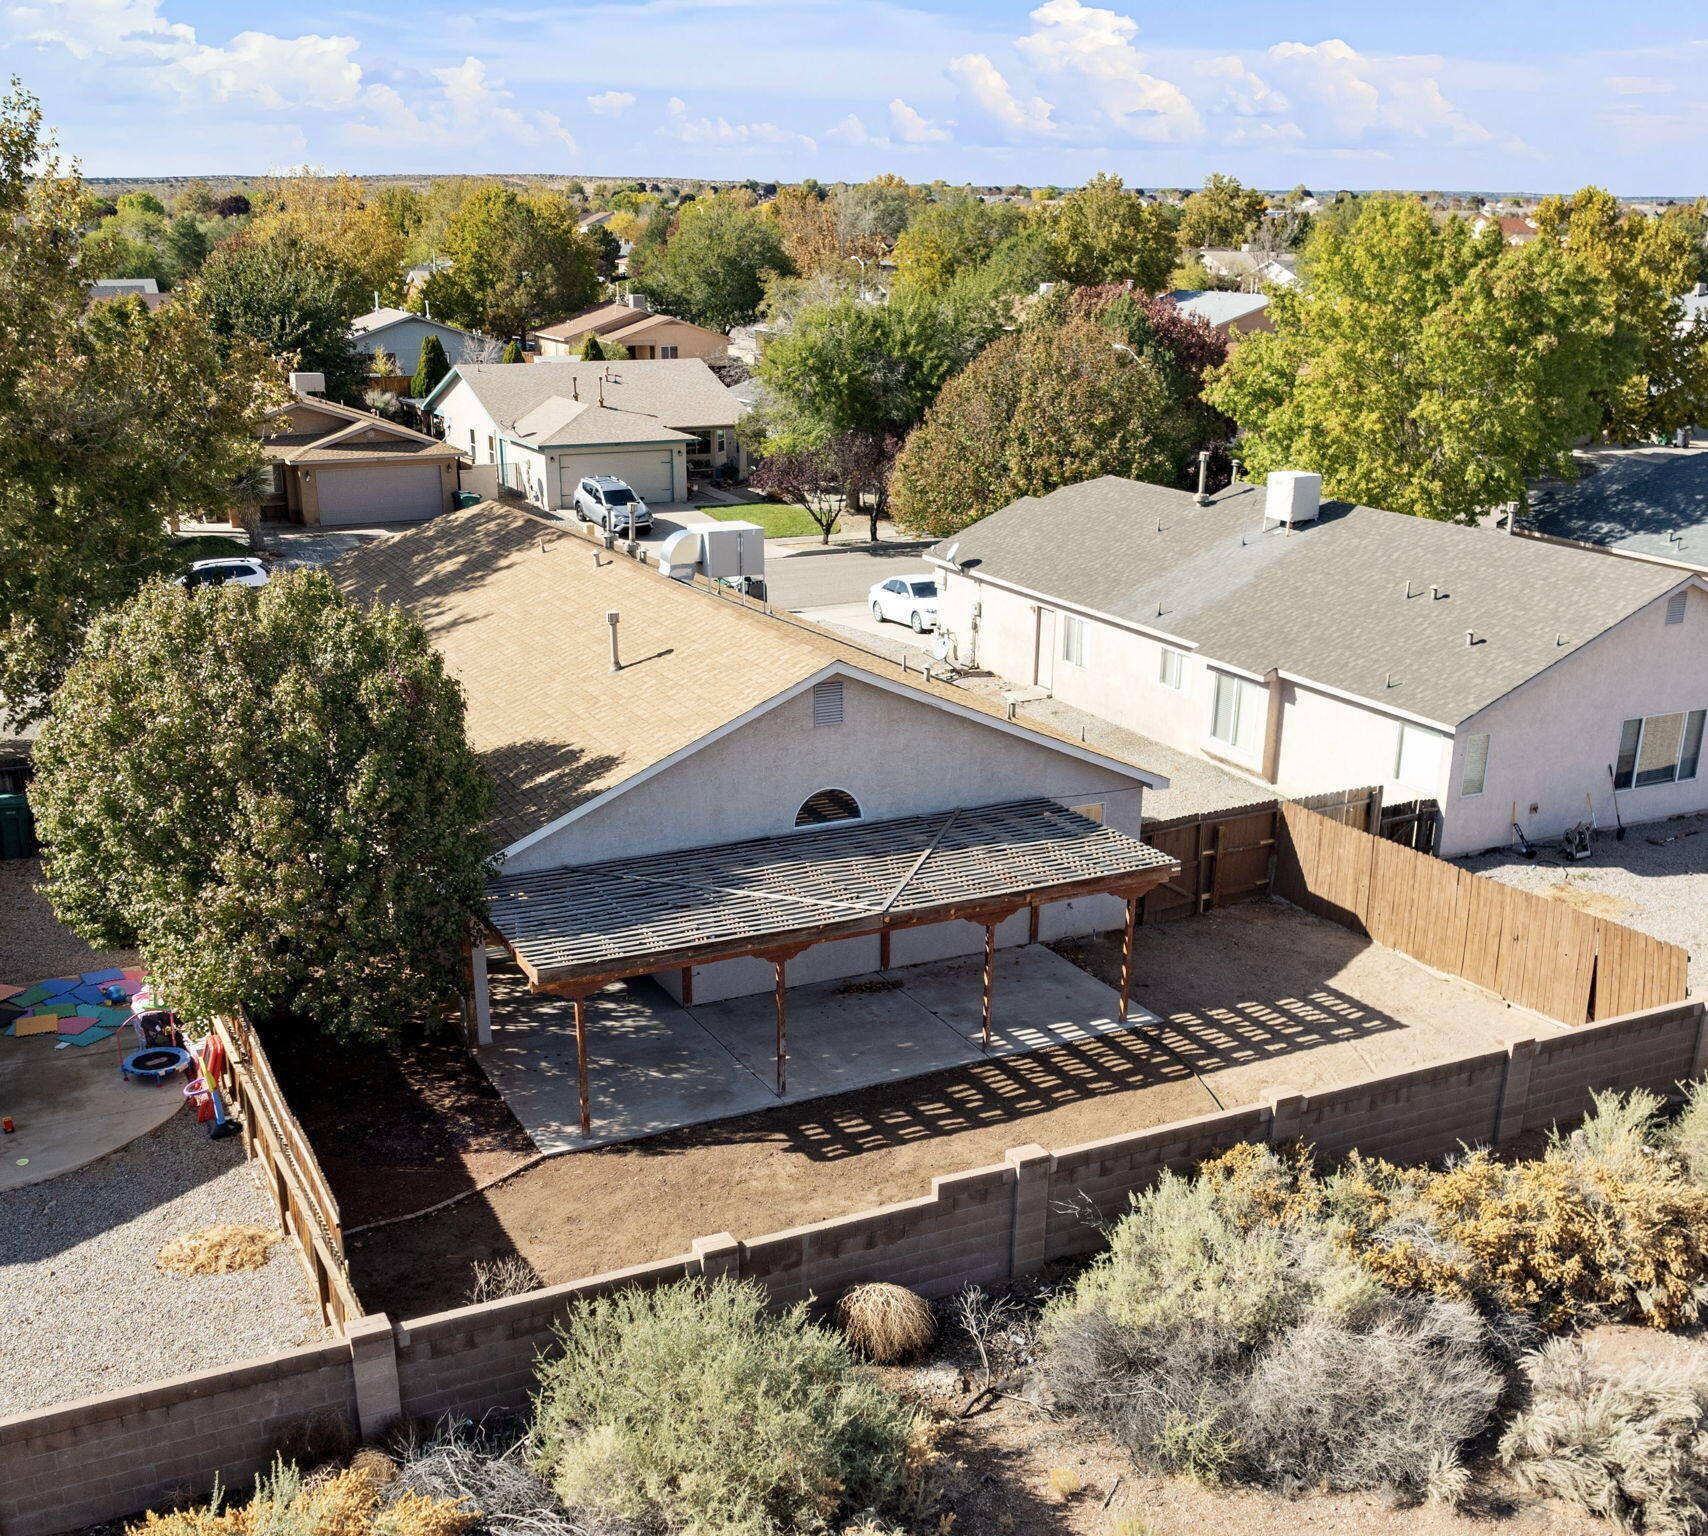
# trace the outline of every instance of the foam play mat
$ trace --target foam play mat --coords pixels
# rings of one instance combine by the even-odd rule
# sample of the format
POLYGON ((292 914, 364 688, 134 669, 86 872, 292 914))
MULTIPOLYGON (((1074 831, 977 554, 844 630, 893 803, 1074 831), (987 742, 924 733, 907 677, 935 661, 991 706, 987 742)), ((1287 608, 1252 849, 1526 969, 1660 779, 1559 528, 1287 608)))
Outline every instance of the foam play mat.
POLYGON ((140 967, 99 970, 67 978, 56 978, 26 986, 0 985, 0 1035, 17 1036, 56 1034, 62 1044, 85 1046, 107 1041, 131 1015, 131 999, 146 988, 146 975, 140 967))

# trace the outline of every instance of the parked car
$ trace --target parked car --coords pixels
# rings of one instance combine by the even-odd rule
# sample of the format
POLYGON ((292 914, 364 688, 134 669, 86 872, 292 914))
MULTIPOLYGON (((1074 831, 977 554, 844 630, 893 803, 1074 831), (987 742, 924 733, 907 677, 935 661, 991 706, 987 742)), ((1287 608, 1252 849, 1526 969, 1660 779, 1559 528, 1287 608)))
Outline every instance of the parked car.
POLYGON ((916 633, 935 628, 937 621, 938 590, 935 578, 928 574, 897 577, 873 585, 869 592, 869 603, 874 619, 909 624, 916 633))
POLYGON ((626 482, 611 476, 584 477, 579 483, 573 501, 575 514, 578 520, 593 523, 606 531, 626 535, 632 530, 638 534, 651 529, 651 514, 645 502, 626 482))
POLYGON ((181 584, 191 588, 226 584, 231 582, 250 587, 260 587, 268 584, 270 577, 265 563, 258 558, 242 557, 221 557, 192 563, 183 577, 179 578, 181 584))

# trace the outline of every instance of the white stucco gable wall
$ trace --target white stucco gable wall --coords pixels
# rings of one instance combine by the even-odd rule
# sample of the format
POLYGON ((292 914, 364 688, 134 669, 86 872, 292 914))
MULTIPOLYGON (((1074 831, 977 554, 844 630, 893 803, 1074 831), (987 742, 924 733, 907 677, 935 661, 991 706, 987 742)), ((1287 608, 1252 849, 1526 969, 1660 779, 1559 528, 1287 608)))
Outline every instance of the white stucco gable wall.
POLYGON ((791 832, 800 804, 819 790, 837 788, 854 795, 867 821, 1043 796, 1069 804, 1102 804, 1107 826, 1138 836, 1142 819, 1142 782, 1132 777, 901 692, 843 677, 843 723, 815 726, 812 689, 805 689, 506 858, 507 872, 524 872, 791 832))
MULTIPOLYGON (((1659 598, 1462 724, 1443 798, 1444 840, 1441 851, 1446 857, 1509 843, 1515 804, 1519 823, 1531 839, 1552 840, 1593 811, 1602 828, 1615 824, 1609 767, 1615 764, 1624 720, 1708 708, 1708 594, 1698 585, 1689 589, 1682 623, 1666 623, 1668 597, 1659 598), (1485 732, 1490 735, 1484 792, 1476 797, 1460 794, 1468 738, 1485 732)), ((1618 791, 1618 808, 1627 824, 1708 809, 1708 764, 1705 760, 1695 779, 1618 791)))

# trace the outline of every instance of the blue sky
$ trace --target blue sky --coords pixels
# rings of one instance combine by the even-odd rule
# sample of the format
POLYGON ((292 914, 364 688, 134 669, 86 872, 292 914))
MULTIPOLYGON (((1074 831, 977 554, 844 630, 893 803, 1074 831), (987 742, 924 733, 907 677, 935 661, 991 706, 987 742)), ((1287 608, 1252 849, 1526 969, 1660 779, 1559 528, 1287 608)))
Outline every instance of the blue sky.
POLYGON ((1626 195, 1699 191, 1708 131, 1708 6, 1666 0, 1623 8, 1572 0, 1400 5, 1226 1, 1210 5, 900 3, 893 0, 616 0, 574 5, 508 0, 451 10, 428 0, 311 1, 287 7, 228 0, 0 0, 0 64, 38 93, 64 147, 90 175, 253 173, 303 164, 360 172, 524 171, 839 180, 892 169, 914 180, 1074 183, 1107 168, 1137 185, 1191 185, 1219 169, 1261 186, 1554 190, 1596 181, 1626 195))

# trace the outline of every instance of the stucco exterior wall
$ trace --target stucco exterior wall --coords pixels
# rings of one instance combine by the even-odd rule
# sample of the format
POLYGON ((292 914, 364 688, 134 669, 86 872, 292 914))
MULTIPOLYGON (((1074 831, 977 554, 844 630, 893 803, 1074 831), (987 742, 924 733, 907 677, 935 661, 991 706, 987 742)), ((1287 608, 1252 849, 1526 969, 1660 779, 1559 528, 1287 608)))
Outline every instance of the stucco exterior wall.
MULTIPOLYGON (((678 357, 718 360, 728 357, 728 338, 684 321, 672 320, 651 327, 628 341, 617 340, 615 344, 627 347, 634 358, 649 359, 660 357, 660 347, 675 346, 678 357)), ((537 335, 541 356, 579 357, 588 332, 583 331, 566 338, 537 335)), ((637 321, 646 319, 646 312, 637 310, 634 317, 637 321)))
POLYGON ((1284 680, 1282 687, 1282 722, 1277 784, 1284 795, 1303 795, 1336 789, 1381 785, 1388 801, 1440 797, 1446 782, 1447 749, 1441 750, 1441 772, 1421 783, 1406 782, 1396 777, 1401 721, 1394 716, 1284 680))
POLYGON ((455 328, 423 318, 400 321, 377 332, 360 334, 353 339, 356 349, 370 355, 382 351, 391 353, 396 360, 398 373, 412 376, 418 367, 421 346, 428 335, 437 335, 452 365, 467 360, 476 343, 455 328))
MULTIPOLYGON (((1464 723, 1442 801, 1446 835, 1441 851, 1446 856, 1509 843, 1515 802, 1520 825, 1531 838, 1554 839, 1593 810, 1601 827, 1614 824, 1613 789, 1607 768, 1615 762, 1625 719, 1708 708, 1708 594, 1694 588, 1688 592, 1683 623, 1666 625, 1664 596, 1464 723), (1483 731, 1491 736, 1483 795, 1458 794, 1466 736, 1483 731)), ((1627 825, 1708 808, 1708 764, 1706 760, 1693 780, 1618 791, 1618 808, 1627 825)))
POLYGON ((853 795, 870 821, 1041 796, 1072 804, 1103 804, 1105 825, 1132 835, 1140 834, 1142 787, 1139 781, 925 702, 850 678, 843 681, 843 724, 814 727, 811 689, 807 689, 507 859, 506 872, 524 872, 791 832, 800 804, 819 790, 840 787, 853 795))

